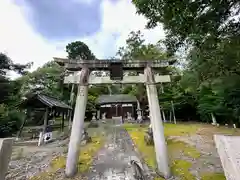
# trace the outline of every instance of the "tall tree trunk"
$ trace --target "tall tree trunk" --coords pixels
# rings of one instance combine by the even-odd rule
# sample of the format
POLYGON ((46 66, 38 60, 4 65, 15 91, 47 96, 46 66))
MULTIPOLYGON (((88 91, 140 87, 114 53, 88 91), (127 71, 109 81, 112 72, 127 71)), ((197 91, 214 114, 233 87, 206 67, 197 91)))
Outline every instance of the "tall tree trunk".
POLYGON ((217 125, 217 122, 215 117, 213 113, 211 113, 212 123, 212 125, 217 125))
POLYGON ((25 116, 20 128, 18 133, 17 136, 17 140, 20 138, 21 134, 26 123, 28 118, 29 118, 29 109, 27 109, 26 116, 25 116))
POLYGON ((162 110, 163 121, 166 122, 166 119, 164 110, 162 110))
POLYGON ((174 105, 173 101, 171 101, 172 109, 173 116, 174 124, 176 124, 176 120, 175 113, 174 105))
POLYGON ((172 113, 170 109, 169 114, 169 121, 172 122, 172 113))

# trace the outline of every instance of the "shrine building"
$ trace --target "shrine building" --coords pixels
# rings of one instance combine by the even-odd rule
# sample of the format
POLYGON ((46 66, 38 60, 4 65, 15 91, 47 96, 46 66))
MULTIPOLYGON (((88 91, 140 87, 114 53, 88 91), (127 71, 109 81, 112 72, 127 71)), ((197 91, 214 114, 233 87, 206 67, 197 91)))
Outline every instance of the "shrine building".
POLYGON ((96 103, 99 107, 100 113, 100 117, 102 117, 103 113, 106 113, 106 117, 107 119, 111 119, 113 117, 126 117, 127 115, 127 113, 131 113, 131 115, 135 120, 137 115, 136 112, 138 101, 136 97, 128 94, 114 94, 112 95, 101 95, 96 99, 96 103))

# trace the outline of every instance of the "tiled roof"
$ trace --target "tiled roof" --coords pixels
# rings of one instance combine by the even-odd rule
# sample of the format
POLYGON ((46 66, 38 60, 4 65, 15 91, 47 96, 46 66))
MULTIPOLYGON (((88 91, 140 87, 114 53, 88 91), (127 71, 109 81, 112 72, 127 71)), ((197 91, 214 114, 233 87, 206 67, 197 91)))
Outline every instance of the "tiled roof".
POLYGON ((102 95, 97 98, 96 101, 97 104, 101 104, 114 103, 128 103, 137 102, 137 98, 134 96, 127 94, 115 94, 111 95, 102 95))
POLYGON ((38 97, 37 97, 41 102, 50 107, 57 107, 65 109, 72 109, 70 106, 59 100, 55 98, 41 94, 38 94, 38 97))
POLYGON ((71 107, 62 101, 61 101, 54 97, 48 96, 42 93, 34 93, 30 95, 28 95, 28 97, 19 105, 22 107, 26 106, 30 104, 34 107, 35 102, 36 100, 40 101, 43 105, 48 106, 50 108, 57 107, 55 108, 68 109, 72 109, 71 107))

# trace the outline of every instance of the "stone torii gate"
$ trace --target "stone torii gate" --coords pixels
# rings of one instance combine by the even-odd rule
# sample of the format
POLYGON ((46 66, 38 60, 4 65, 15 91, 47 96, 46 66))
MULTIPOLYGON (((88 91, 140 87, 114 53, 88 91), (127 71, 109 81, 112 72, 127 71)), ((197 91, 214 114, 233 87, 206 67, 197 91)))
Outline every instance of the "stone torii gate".
POLYGON ((160 71, 165 69, 169 65, 169 61, 149 60, 146 61, 136 60, 73 60, 61 58, 54 58, 55 62, 64 67, 70 71, 75 71, 72 75, 66 76, 63 83, 71 83, 78 84, 78 90, 71 133, 68 151, 65 173, 67 177, 73 177, 77 172, 77 165, 80 149, 81 137, 84 125, 84 120, 88 94, 88 86, 92 84, 135 84, 144 83, 146 86, 150 112, 151 122, 155 147, 156 159, 159 171, 165 178, 169 178, 171 176, 168 159, 167 147, 164 135, 164 130, 160 110, 156 84, 159 83, 170 82, 170 75, 154 75, 152 70, 156 70, 160 71), (110 77, 96 77, 90 73, 93 71, 110 71, 110 77), (123 71, 128 71, 145 72, 136 76, 123 76, 123 71))

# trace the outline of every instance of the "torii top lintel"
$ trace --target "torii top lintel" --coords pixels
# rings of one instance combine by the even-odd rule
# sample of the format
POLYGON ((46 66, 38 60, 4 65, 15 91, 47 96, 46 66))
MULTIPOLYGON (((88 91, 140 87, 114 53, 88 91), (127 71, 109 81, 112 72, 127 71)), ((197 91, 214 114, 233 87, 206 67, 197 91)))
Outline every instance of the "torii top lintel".
POLYGON ((73 60, 65 58, 60 58, 54 57, 54 61, 58 63, 59 65, 64 66, 67 70, 74 71, 78 71, 82 69, 83 67, 87 67, 91 70, 99 70, 108 71, 109 69, 109 65, 114 62, 121 62, 123 66, 123 70, 143 70, 146 66, 150 66, 153 69, 158 70, 167 68, 170 64, 171 66, 172 61, 168 60, 122 60, 77 60, 73 60))

